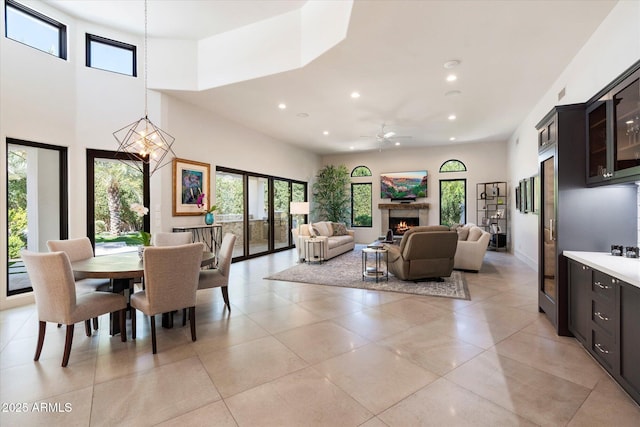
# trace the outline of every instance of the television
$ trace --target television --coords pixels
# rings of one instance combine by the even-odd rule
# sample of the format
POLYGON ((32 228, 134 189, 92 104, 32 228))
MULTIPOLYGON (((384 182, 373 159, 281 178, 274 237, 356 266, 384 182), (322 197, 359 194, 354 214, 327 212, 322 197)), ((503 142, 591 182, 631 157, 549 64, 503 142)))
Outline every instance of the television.
POLYGON ((400 172, 392 173, 385 173, 381 174, 381 198, 388 198, 394 201, 414 201, 417 197, 427 197, 427 171, 421 171, 400 172))

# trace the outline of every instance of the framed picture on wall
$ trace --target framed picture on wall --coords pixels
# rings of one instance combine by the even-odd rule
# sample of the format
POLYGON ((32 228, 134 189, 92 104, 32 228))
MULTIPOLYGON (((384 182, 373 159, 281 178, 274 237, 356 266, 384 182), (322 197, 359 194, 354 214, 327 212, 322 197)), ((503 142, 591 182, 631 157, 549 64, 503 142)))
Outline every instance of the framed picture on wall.
POLYGON ((515 201, 516 209, 519 211, 521 211, 520 202, 521 195, 520 194, 520 186, 518 185, 515 189, 515 201))
POLYGON ((206 203, 210 203, 211 198, 210 187, 210 164, 198 162, 184 159, 174 158, 173 163, 173 216, 202 215, 203 210, 197 206, 199 196, 204 194, 206 198, 206 203))
POLYGON ((526 207, 526 182, 523 178, 523 180, 520 180, 519 184, 520 190, 520 210, 523 214, 527 212, 526 207))

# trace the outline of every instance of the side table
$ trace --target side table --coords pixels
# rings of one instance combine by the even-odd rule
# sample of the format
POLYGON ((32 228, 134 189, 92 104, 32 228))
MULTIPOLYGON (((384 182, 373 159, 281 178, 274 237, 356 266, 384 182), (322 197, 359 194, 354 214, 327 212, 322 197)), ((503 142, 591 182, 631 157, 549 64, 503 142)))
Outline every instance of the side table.
POLYGON ((388 281, 388 258, 387 254, 388 250, 384 248, 364 248, 362 251, 362 280, 364 281, 368 278, 375 278, 376 282, 383 278, 388 281), (372 255, 373 266, 369 266, 369 255, 372 255))
POLYGON ((325 258, 325 250, 324 239, 318 237, 314 237, 305 240, 305 259, 307 263, 316 262, 322 264, 325 258))

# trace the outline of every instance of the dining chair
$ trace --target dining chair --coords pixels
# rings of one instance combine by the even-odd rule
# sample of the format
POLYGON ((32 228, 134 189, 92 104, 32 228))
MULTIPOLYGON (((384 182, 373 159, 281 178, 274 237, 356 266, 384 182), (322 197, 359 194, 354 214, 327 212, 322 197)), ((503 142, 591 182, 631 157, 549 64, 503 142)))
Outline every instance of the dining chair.
POLYGON ((143 256, 145 290, 134 293, 131 297, 132 317, 132 338, 136 339, 136 317, 135 309, 139 310, 150 317, 153 355, 157 353, 155 320, 155 314, 167 313, 184 308, 189 308, 192 341, 196 341, 195 309, 196 299, 196 294, 204 244, 200 242, 183 245, 159 247, 153 246, 145 249, 143 256))
POLYGON ((191 232, 158 232, 154 234, 154 246, 169 246, 182 245, 192 243, 193 236, 191 232))
POLYGON ((122 295, 104 292, 96 292, 77 294, 71 263, 67 254, 63 252, 38 253, 23 250, 20 255, 25 264, 30 281, 34 291, 39 323, 39 332, 37 345, 34 361, 39 361, 44 341, 47 321, 66 325, 66 337, 62 363, 62 367, 67 367, 72 344, 75 323, 84 321, 87 336, 91 336, 90 319, 95 318, 99 315, 118 312, 121 332, 121 340, 126 342, 126 333, 125 324, 127 305, 126 298, 122 295))
POLYGON ((229 311, 231 311, 228 294, 228 287, 230 268, 233 253, 233 249, 237 236, 231 233, 226 233, 223 238, 220 250, 218 256, 218 265, 216 269, 201 270, 200 273, 198 283, 198 290, 219 287, 220 286, 224 301, 229 311))
MULTIPOLYGON (((92 258, 94 255, 93 247, 88 237, 59 240, 48 240, 46 243, 50 252, 55 252, 62 251, 66 253, 71 262, 92 258)), ((75 277, 76 286, 81 293, 99 291, 108 291, 111 284, 110 279, 84 278, 75 277)), ((94 329, 98 330, 98 320, 96 317, 93 321, 94 329)))

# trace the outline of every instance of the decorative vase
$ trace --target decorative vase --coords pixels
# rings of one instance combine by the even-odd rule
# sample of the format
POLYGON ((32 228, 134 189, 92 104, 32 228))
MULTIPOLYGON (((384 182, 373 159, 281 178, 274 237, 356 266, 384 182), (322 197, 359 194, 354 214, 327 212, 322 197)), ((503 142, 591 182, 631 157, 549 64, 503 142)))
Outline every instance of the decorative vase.
POLYGON ((209 212, 205 214, 205 223, 208 225, 212 225, 214 222, 214 217, 213 213, 209 212))

